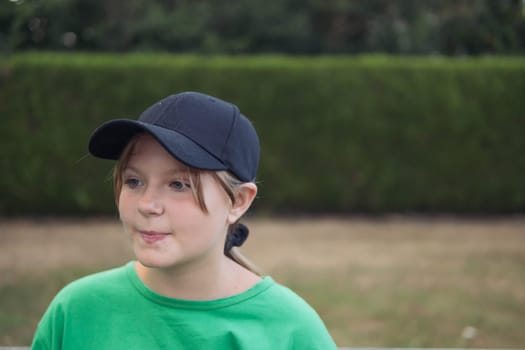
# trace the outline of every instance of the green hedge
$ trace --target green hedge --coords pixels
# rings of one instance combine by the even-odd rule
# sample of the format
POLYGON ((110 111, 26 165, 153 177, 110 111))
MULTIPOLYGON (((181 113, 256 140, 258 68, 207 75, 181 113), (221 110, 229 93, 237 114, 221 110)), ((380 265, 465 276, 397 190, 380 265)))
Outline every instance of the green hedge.
POLYGON ((259 177, 260 196, 255 206, 257 211, 274 213, 307 212, 351 213, 414 212, 514 213, 525 211, 525 58, 495 58, 459 59, 388 57, 383 56, 294 58, 275 56, 253 57, 222 57, 152 55, 36 54, 18 54, 0 61, 0 143, 0 215, 46 214, 59 215, 115 214, 109 180, 112 163, 87 156, 86 143, 91 131, 103 121, 117 117, 135 118, 145 107, 168 94, 185 90, 201 91, 235 102, 255 124, 261 137, 262 155, 259 177))

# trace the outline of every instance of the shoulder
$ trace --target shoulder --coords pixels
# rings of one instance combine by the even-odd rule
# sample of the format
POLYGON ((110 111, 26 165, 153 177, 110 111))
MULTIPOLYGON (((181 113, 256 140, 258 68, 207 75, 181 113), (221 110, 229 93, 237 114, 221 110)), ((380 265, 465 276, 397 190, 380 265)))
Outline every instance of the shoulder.
POLYGON ((116 300, 120 300, 122 295, 126 294, 125 289, 130 290, 127 274, 128 265, 83 277, 65 286, 53 299, 44 314, 39 323, 33 339, 33 349, 58 348, 60 343, 61 345, 66 328, 71 329, 77 327, 75 322, 96 317, 106 317, 99 312, 92 312, 95 310, 100 310, 108 307, 116 300), (66 327, 66 324, 76 325, 73 327, 66 327))
POLYGON ((289 288, 272 280, 272 285, 259 297, 264 298, 265 318, 271 323, 276 324, 289 335, 290 341, 294 344, 293 348, 312 349, 336 349, 335 345, 324 323, 321 318, 311 305, 300 296, 289 288))
POLYGON ((318 316, 314 309, 300 296, 289 288, 271 279, 271 284, 265 293, 264 297, 271 300, 271 304, 285 311, 293 311, 299 314, 304 316, 306 314, 317 318, 318 316))
POLYGON ((60 290, 53 300, 52 305, 74 303, 91 299, 95 297, 100 298, 116 293, 118 294, 128 283, 126 283, 128 278, 127 275, 128 265, 127 265, 85 276, 70 283, 60 290))

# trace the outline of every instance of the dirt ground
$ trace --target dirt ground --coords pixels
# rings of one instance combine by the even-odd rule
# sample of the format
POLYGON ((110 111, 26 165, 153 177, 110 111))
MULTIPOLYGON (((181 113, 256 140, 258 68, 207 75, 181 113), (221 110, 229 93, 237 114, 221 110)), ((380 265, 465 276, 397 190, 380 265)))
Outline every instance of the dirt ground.
MULTIPOLYGON (((389 265, 399 263, 399 259, 415 261, 421 249, 440 251, 460 250, 464 253, 498 248, 510 251, 521 250, 525 241, 525 217, 514 217, 491 219, 465 219, 450 217, 413 217, 392 216, 380 218, 336 218, 332 217, 284 219, 252 218, 245 221, 252 232, 242 251, 266 272, 271 274, 283 266, 289 266, 312 270, 326 270, 351 265, 389 265), (395 245, 395 254, 391 251, 395 245)), ((0 285, 17 275, 39 273, 69 265, 76 266, 104 265, 113 266, 132 259, 129 243, 116 219, 103 218, 74 220, 54 219, 29 219, 3 220, 0 224, 0 285)))
MULTIPOLYGON (((460 336, 466 326, 475 326, 479 333, 469 346, 479 348, 521 348, 525 341, 523 330, 525 295, 525 217, 478 218, 386 216, 379 218, 356 217, 250 218, 244 221, 252 233, 242 249, 265 273, 290 286, 314 306, 323 318, 336 342, 343 345, 408 347, 467 347, 460 336)), ((50 219, 0 220, 0 290, 7 294, 0 296, 0 313, 5 312, 4 319, 18 315, 20 325, 0 324, 0 343, 13 345, 30 343, 34 327, 46 306, 58 288, 57 278, 64 282, 72 276, 65 277, 57 271, 96 271, 121 265, 133 258, 128 240, 116 219, 94 218, 78 220, 50 219), (31 294, 35 288, 46 289, 27 308, 19 302, 24 295, 31 294)))

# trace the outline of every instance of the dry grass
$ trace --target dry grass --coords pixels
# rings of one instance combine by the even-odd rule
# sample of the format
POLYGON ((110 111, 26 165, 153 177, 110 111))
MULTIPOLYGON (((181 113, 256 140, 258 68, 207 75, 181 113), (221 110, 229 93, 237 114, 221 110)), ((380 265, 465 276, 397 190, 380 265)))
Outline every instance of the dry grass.
MULTIPOLYGON (((413 346, 446 347, 463 346, 512 348, 525 346, 525 334, 522 330, 525 319, 525 219, 521 217, 489 220, 481 219, 387 217, 382 219, 354 218, 250 219, 247 223, 251 230, 251 236, 242 250, 276 280, 291 287, 311 303, 321 315, 340 346, 413 346), (476 337, 467 345, 460 335, 465 326, 477 327, 476 337)), ((3 294, 0 303, 0 345, 23 345, 29 342, 35 323, 52 296, 61 285, 81 274, 122 264, 132 258, 128 243, 116 221, 91 219, 79 221, 47 220, 41 221, 17 220, 0 223, 0 290, 3 294), (17 295, 35 295, 35 286, 41 293, 30 310, 18 305, 17 295), (14 318, 19 319, 18 323, 5 323, 14 318), (54 280, 49 286, 43 285, 46 280, 54 280)))

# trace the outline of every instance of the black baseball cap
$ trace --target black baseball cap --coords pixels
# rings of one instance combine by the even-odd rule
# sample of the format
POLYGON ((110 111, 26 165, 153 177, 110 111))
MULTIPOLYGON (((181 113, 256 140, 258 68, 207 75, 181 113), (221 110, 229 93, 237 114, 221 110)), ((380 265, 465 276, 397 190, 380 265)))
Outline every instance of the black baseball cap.
POLYGON ((126 119, 114 119, 104 123, 94 131, 90 138, 88 148, 92 155, 99 158, 117 160, 125 147, 134 135, 141 132, 148 132, 174 157, 186 165, 197 169, 218 171, 223 170, 229 171, 241 180, 247 182, 255 180, 259 159, 260 146, 258 136, 251 122, 242 114, 237 106, 233 104, 212 96, 196 92, 183 92, 166 97, 149 107, 139 116, 138 120, 126 119))

